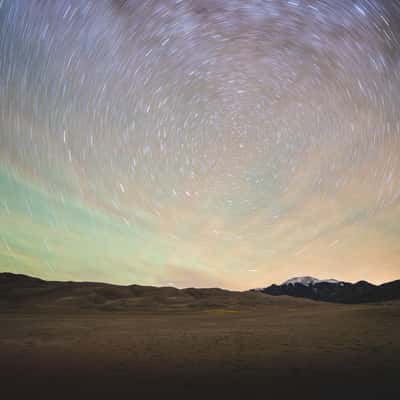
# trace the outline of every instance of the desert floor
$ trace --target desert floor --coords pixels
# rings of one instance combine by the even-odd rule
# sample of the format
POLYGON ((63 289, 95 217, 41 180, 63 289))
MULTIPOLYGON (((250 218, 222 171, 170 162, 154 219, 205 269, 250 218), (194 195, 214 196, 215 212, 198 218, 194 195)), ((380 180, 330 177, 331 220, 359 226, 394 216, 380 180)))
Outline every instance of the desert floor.
POLYGON ((324 303, 302 302, 298 305, 282 302, 274 305, 243 309, 212 309, 191 311, 135 312, 80 311, 59 313, 54 311, 9 311, 0 313, 0 398, 5 399, 30 398, 123 398, 178 397, 205 398, 249 398, 256 396, 283 398, 377 398, 400 398, 400 302, 363 305, 336 305, 324 303))

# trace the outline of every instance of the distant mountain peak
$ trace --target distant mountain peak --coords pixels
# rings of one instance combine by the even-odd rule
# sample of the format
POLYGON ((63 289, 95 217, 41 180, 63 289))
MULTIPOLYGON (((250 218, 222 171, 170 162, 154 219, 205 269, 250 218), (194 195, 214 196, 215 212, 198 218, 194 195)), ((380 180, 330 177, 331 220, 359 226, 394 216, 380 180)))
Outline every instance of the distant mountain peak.
POLYGON ((328 279, 322 280, 309 276, 302 276, 300 277, 295 277, 288 280, 287 280, 281 284, 284 285, 290 285, 301 284, 305 286, 310 286, 314 285, 318 283, 323 283, 321 282, 337 284, 340 282, 338 280, 332 279, 328 279))
POLYGON ((293 277, 279 285, 274 284, 268 287, 261 289, 257 289, 257 291, 271 295, 277 296, 284 295, 307 298, 315 300, 344 303, 356 303, 373 302, 400 299, 400 281, 395 281, 376 286, 364 280, 352 283, 330 279, 321 280, 310 276, 293 277))

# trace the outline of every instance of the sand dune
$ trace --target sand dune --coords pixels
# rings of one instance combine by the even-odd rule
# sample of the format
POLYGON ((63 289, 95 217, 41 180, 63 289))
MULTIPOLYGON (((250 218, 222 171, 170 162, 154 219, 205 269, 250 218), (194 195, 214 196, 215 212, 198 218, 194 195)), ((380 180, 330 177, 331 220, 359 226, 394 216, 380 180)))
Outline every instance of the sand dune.
POLYGON ((69 311, 95 310, 122 311, 155 310, 180 310, 226 308, 248 308, 273 305, 281 305, 294 306, 309 305, 311 301, 287 297, 279 298, 252 291, 242 292, 237 292, 214 288, 207 288, 201 289, 195 288, 179 289, 172 287, 159 287, 132 285, 128 286, 122 286, 103 283, 83 282, 51 282, 27 276, 8 273, 1 273, 0 278, 0 309, 38 310, 69 311))

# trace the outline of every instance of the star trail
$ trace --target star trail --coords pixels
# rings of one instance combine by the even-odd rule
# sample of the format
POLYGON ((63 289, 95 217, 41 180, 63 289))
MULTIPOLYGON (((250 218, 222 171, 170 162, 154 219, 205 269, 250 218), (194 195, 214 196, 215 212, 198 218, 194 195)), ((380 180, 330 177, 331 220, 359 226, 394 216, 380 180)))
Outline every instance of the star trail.
POLYGON ((400 271, 400 8, 398 1, 348 0, 246 0, 145 0, 141 1, 1 0, 0 5, 0 270, 31 274, 48 279, 67 279, 178 286, 216 286, 238 289, 256 287, 298 275, 381 282, 397 278, 400 271))

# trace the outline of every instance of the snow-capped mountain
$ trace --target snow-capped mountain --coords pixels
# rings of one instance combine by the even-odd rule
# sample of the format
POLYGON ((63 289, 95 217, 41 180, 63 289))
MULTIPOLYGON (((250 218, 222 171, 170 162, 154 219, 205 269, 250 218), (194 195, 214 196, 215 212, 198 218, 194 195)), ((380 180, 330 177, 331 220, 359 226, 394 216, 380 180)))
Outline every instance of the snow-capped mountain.
POLYGON ((322 280, 309 276, 304 276, 302 277, 295 277, 285 281, 280 285, 290 285, 301 284, 305 286, 308 286, 323 282, 337 284, 341 283, 337 280, 333 279, 328 279, 322 280))
POLYGON ((373 302, 400 299, 400 280, 398 280, 380 285, 374 285, 365 281, 360 281, 355 284, 334 279, 319 279, 309 276, 291 278, 280 285, 274 284, 268 287, 254 290, 271 295, 287 295, 297 297, 302 297, 315 300, 326 301, 341 303, 354 303, 373 302))

